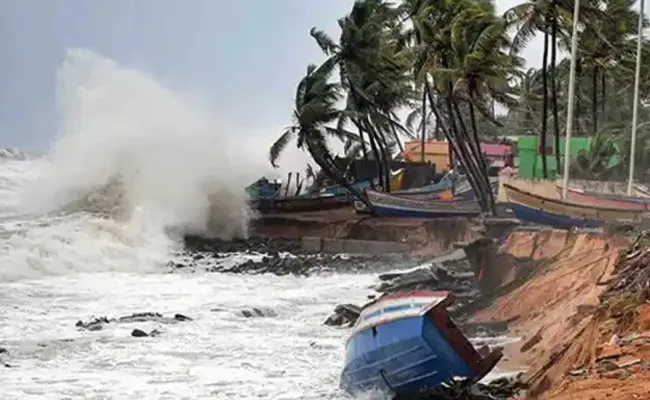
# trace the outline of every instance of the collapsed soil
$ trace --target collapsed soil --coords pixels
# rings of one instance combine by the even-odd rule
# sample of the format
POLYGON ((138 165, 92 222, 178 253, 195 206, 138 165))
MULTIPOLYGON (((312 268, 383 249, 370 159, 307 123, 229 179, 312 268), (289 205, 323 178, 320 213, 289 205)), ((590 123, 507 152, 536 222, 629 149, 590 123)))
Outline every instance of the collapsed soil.
POLYGON ((473 320, 479 322, 509 320, 510 334, 521 337, 521 341, 507 346, 504 352, 507 358, 527 369, 522 379, 529 387, 528 398, 589 400, 596 399, 650 399, 650 306, 647 302, 650 277, 650 257, 645 250, 650 243, 628 250, 628 242, 625 238, 561 231, 536 232, 514 232, 503 245, 502 252, 519 256, 526 255, 539 261, 531 278, 478 313, 473 320))

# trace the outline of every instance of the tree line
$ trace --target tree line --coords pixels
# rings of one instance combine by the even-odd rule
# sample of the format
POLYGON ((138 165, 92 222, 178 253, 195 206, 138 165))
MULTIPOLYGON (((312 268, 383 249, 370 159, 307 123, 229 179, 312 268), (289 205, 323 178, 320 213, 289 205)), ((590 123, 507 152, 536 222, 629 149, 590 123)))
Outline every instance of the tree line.
MULTIPOLYGON (((292 123, 270 148, 269 157, 274 167, 283 149, 292 142, 309 153, 324 175, 346 188, 372 209, 367 200, 344 179, 344 172, 337 167, 328 141, 333 138, 342 141, 347 156, 375 160, 381 185, 389 191, 389 165, 395 153, 402 150, 404 138, 421 141, 421 156, 424 161, 425 142, 434 137, 448 140, 454 165, 461 164, 484 212, 493 212, 495 204, 487 176, 487 165, 480 151, 480 139, 491 136, 534 134, 545 144, 549 133, 553 136, 556 160, 560 166, 559 137, 565 134, 569 60, 565 57, 558 61, 558 53, 569 53, 574 2, 567 0, 528 0, 500 14, 491 0, 357 0, 349 13, 338 20, 340 31, 338 38, 332 38, 315 27, 309 33, 323 52, 324 60, 319 64, 311 64, 297 86, 292 123), (539 69, 525 69, 521 53, 535 35, 544 35, 543 62, 539 69), (405 109, 409 116, 403 122, 397 115, 405 109)), ((576 108, 573 135, 595 137, 590 154, 582 154, 576 165, 581 174, 617 175, 603 161, 613 150, 621 153, 622 165, 630 162, 624 151, 629 147, 638 15, 634 0, 581 0, 576 77, 576 108)), ((639 153, 650 148, 650 118, 650 111, 643 105, 639 115, 639 153)), ((644 63, 641 76, 642 106, 650 86, 650 63, 644 63)), ((641 176, 650 173, 650 161, 642 161, 636 165, 641 176)), ((643 43, 643 57, 650 56, 650 45, 643 43)), ((543 153, 543 174, 547 175, 546 158, 543 153)))

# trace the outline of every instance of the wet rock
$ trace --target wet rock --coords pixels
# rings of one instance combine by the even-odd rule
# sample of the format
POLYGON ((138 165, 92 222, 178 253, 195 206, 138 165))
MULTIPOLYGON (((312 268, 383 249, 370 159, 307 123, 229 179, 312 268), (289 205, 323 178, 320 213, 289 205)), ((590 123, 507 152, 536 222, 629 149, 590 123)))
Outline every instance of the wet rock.
POLYGON ((84 322, 80 320, 75 324, 76 327, 87 330, 92 331, 97 331, 103 329, 104 325, 112 322, 106 317, 102 317, 98 318, 95 318, 88 322, 84 322))
POLYGON ((588 375, 589 371, 590 370, 583 368, 579 368, 581 369, 576 369, 569 372, 569 375, 575 377, 583 377, 588 375))
POLYGON ((139 329, 134 329, 131 334, 131 336, 136 337, 147 337, 150 335, 145 332, 139 329))
POLYGON ((175 314, 174 317, 175 320, 180 321, 193 321, 193 319, 182 314, 175 314))
POLYGON ((510 399, 517 395, 527 388, 518 379, 502 378, 493 381, 488 384, 482 384, 470 385, 466 379, 453 381, 447 384, 418 393, 411 393, 394 396, 392 400, 444 400, 448 399, 481 400, 492 400, 497 399, 501 400, 510 399))
POLYGON ((361 311, 361 307, 353 304, 340 304, 335 307, 333 314, 328 317, 324 323, 325 325, 332 326, 352 326, 357 320, 359 316, 361 311))
POLYGON ((415 265, 419 262, 420 258, 401 254, 379 255, 341 255, 308 253, 302 249, 300 241, 290 239, 270 238, 251 238, 246 241, 242 240, 225 241, 204 239, 195 237, 187 237, 185 251, 177 255, 183 260, 170 262, 168 266, 171 272, 188 270, 193 271, 200 268, 209 272, 247 274, 265 274, 305 276, 315 273, 332 272, 350 272, 385 269, 389 266, 406 264, 415 265), (232 262, 222 262, 222 258, 236 253, 262 256, 254 260, 249 259, 233 265, 232 262))
POLYGON ((166 324, 173 324, 178 322, 191 321, 194 319, 181 314, 175 314, 173 318, 165 317, 161 313, 149 312, 142 312, 116 318, 109 318, 105 317, 95 318, 87 322, 79 320, 75 325, 77 328, 92 331, 97 331, 103 329, 106 324, 113 323, 122 323, 145 322, 154 322, 166 324))
POLYGON ((493 322, 469 323, 464 323, 459 325, 459 327, 465 336, 474 338, 481 337, 493 337, 501 335, 506 334, 508 330, 508 321, 491 321, 493 322))
POLYGON ((276 253, 285 252, 295 254, 304 253, 300 240, 281 238, 274 238, 252 237, 245 240, 241 239, 226 240, 205 238, 197 236, 188 235, 184 239, 185 246, 188 250, 196 252, 219 253, 243 253, 253 251, 260 253, 276 253))
POLYGON ((272 310, 267 308, 262 308, 252 307, 254 308, 240 310, 240 314, 246 318, 267 317, 274 317, 278 315, 272 310))

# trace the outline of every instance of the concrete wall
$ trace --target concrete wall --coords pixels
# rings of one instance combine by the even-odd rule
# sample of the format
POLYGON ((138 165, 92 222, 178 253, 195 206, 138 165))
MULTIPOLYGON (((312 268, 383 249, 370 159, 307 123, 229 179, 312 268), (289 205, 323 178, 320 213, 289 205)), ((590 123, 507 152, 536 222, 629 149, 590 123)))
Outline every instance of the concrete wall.
POLYGON ((345 239, 334 239, 314 237, 302 237, 302 245, 304 249, 311 252, 334 253, 367 254, 376 254, 399 253, 410 252, 411 248, 410 244, 397 242, 376 241, 345 239))

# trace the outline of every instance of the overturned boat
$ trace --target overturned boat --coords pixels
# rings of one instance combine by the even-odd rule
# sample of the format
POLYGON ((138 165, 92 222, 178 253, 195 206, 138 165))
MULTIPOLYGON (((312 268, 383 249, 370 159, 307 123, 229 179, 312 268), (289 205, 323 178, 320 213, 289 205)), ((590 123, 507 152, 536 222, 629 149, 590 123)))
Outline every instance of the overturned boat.
POLYGON ((445 309, 453 303, 452 295, 445 291, 425 291, 421 290, 388 295, 364 307, 346 344, 346 361, 341 377, 341 387, 351 395, 372 390, 377 390, 398 395, 413 394, 439 386, 457 377, 476 382, 484 377, 502 357, 501 351, 495 351, 483 359, 454 324, 445 309))

